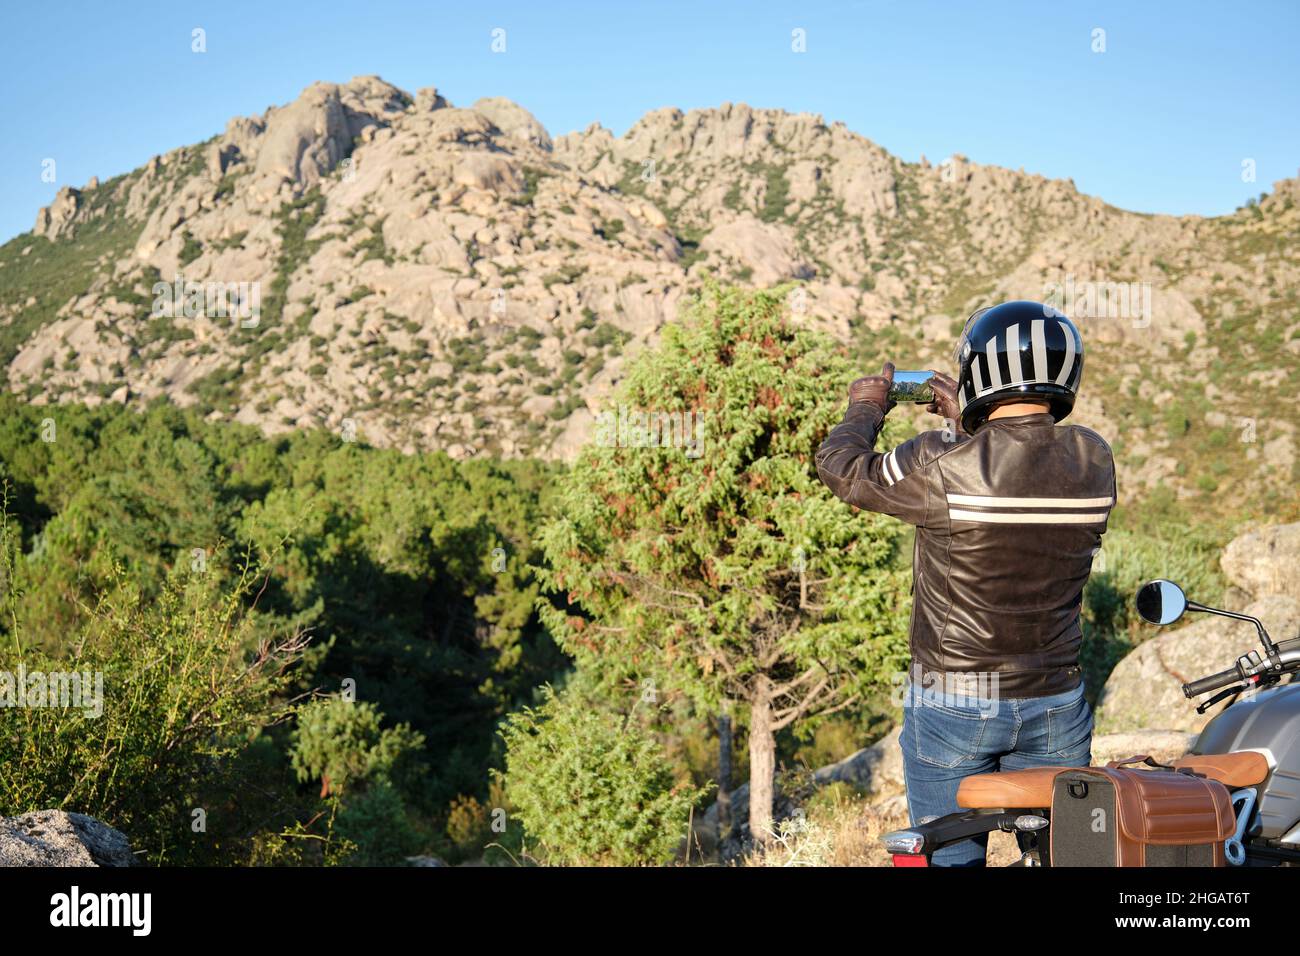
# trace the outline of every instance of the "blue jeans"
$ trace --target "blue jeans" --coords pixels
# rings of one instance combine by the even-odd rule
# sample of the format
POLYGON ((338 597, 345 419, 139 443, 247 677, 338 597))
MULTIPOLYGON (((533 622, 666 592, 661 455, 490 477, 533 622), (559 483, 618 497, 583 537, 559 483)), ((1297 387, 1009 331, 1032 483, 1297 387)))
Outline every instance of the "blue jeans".
MULTIPOLYGON (((1093 716, 1081 682, 1075 689, 1053 696, 999 700, 927 698, 922 689, 906 697, 901 738, 909 812, 913 826, 922 818, 957 813, 956 793, 962 778, 976 774, 1040 766, 1085 766, 1090 763, 1093 716)), ((944 847, 933 854, 931 864, 937 866, 984 866, 988 834, 944 847)))

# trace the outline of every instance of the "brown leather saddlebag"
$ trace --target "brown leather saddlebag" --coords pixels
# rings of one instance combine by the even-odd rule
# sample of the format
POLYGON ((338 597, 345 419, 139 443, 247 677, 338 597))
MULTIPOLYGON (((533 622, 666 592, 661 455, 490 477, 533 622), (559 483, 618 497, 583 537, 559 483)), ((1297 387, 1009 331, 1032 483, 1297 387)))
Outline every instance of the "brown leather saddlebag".
POLYGON ((1099 767, 1078 768, 1061 771, 1053 781, 1050 829, 1050 864, 1054 866, 1147 867, 1225 866, 1224 843, 1235 831, 1235 819, 1228 790, 1219 782, 1189 772, 1161 766, 1145 754, 1099 767), (1125 765, 1143 762, 1155 769, 1130 769, 1125 765))

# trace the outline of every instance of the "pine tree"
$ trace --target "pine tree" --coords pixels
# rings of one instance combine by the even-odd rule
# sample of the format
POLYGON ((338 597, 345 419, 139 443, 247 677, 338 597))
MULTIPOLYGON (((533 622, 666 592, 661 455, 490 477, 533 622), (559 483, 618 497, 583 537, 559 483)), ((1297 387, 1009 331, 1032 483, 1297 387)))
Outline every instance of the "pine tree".
POLYGON ((749 729, 751 833, 761 844, 771 837, 776 732, 803 719, 849 707, 904 666, 908 586, 896 559, 903 528, 888 518, 854 511, 833 497, 816 476, 814 450, 842 414, 851 368, 841 349, 787 310, 784 289, 755 292, 709 286, 683 320, 666 326, 660 344, 635 360, 610 412, 597 421, 597 433, 563 481, 559 505, 540 535, 549 566, 537 569, 544 586, 568 605, 542 604, 543 619, 580 667, 606 674, 611 694, 631 677, 688 697, 701 714, 728 709, 749 729))

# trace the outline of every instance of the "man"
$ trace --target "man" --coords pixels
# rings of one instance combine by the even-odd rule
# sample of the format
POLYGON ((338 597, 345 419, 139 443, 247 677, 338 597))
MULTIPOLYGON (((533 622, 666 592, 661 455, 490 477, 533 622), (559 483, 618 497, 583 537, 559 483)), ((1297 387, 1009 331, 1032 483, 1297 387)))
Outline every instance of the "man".
MULTIPOLYGON (((924 432, 884 454, 872 450, 890 402, 893 364, 850 385, 848 411, 816 453, 819 476, 838 497, 852 505, 896 517, 916 526, 910 635, 912 663, 901 741, 911 823, 957 811, 956 792, 961 779, 972 774, 1045 765, 1088 765, 1093 721, 1078 662, 1081 596, 1116 494, 1112 453, 1102 437, 1083 426, 1057 426, 1072 411, 1083 368, 1083 346, 1078 330, 1066 316, 1042 304, 1018 300, 972 314, 953 352, 958 379, 935 373, 932 411, 945 418, 945 429, 924 432)), ((984 865, 986 836, 945 847, 933 856, 933 866, 984 865)))

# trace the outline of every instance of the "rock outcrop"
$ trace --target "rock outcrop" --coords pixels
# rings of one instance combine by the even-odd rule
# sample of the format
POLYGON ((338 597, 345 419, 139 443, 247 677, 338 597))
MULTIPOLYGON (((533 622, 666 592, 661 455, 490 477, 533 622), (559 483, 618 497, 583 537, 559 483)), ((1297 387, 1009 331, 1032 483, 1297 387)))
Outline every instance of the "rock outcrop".
POLYGON ((317 83, 310 87, 293 104, 269 111, 261 141, 256 148, 255 173, 283 177, 302 187, 309 187, 318 182, 352 152, 354 141, 370 128, 386 125, 406 110, 407 99, 401 91, 376 77, 361 77, 347 84, 317 83))
POLYGON ((732 268, 750 278, 758 286, 768 286, 792 279, 810 279, 816 274, 814 268, 802 259, 792 239, 778 228, 749 217, 718 226, 699 245, 700 252, 728 264, 732 268))
POLYGON ((1221 567, 1229 580, 1247 594, 1253 596, 1276 595, 1300 601, 1300 523, 1268 526, 1240 535, 1227 546, 1221 558, 1221 567))
POLYGON ((50 205, 39 210, 33 231, 35 235, 55 239, 71 233, 71 229, 81 205, 81 191, 67 185, 59 189, 54 200, 50 205))
POLYGON ((83 814, 52 810, 33 812, 10 818, 0 818, 0 866, 91 867, 128 867, 136 863, 127 837, 119 831, 83 814))
POLYGON ((512 101, 503 97, 492 97, 479 99, 473 104, 472 109, 486 117, 505 135, 526 142, 547 151, 552 150, 552 140, 545 128, 531 113, 512 101))

